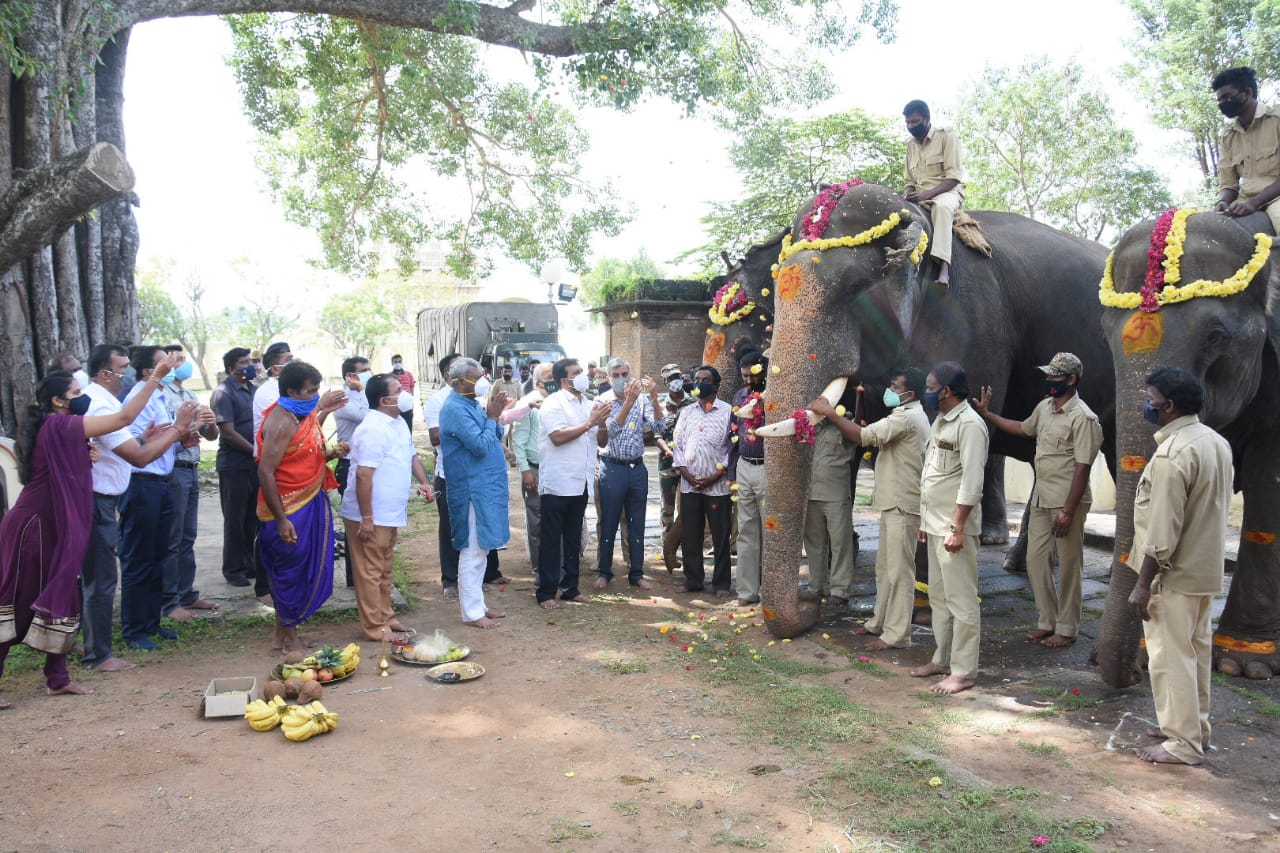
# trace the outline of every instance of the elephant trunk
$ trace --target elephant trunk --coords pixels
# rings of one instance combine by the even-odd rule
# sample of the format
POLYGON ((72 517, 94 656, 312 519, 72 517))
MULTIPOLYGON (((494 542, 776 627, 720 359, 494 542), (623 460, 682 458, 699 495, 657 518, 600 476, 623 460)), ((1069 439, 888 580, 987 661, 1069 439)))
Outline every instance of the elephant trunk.
POLYGON ((765 623, 772 634, 785 638, 795 637, 812 627, 820 616, 817 600, 801 600, 798 585, 813 455, 811 445, 798 440, 788 420, 821 393, 838 399, 846 383, 832 380, 850 376, 857 370, 858 335, 832 311, 825 310, 809 253, 800 253, 779 272, 769 383, 766 395, 766 425, 756 432, 770 437, 766 449, 766 493, 764 515, 761 593, 765 623), (816 346, 825 347, 824 352, 814 352, 816 346))
POLYGON ((1117 361, 1117 405, 1116 410, 1118 457, 1116 469, 1116 509, 1113 557, 1109 589, 1095 652, 1102 680, 1116 689, 1131 686, 1141 681, 1136 661, 1142 629, 1140 620, 1133 617, 1128 610, 1128 598, 1136 584, 1137 572, 1127 564, 1134 539, 1134 499, 1141 474, 1155 447, 1152 426, 1141 416, 1145 397, 1145 378, 1152 368, 1150 358, 1130 354, 1127 359, 1117 361))

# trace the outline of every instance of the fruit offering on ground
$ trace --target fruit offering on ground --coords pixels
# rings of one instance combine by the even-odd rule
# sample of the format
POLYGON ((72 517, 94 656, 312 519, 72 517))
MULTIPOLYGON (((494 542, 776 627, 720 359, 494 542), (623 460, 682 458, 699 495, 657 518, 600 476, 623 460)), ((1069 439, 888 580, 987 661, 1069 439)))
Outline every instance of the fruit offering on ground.
POLYGON ((317 735, 333 731, 337 726, 339 718, 338 714, 328 712, 320 702, 314 701, 306 705, 287 706, 282 716, 281 727, 286 737, 293 741, 305 741, 317 735))
POLYGON ((306 681, 298 694, 298 701, 303 704, 319 700, 323 697, 324 688, 319 681, 306 681))
POLYGON ((282 697, 277 696, 269 701, 256 700, 246 705, 245 717, 255 731, 269 731, 281 724, 283 711, 293 706, 287 706, 282 697))

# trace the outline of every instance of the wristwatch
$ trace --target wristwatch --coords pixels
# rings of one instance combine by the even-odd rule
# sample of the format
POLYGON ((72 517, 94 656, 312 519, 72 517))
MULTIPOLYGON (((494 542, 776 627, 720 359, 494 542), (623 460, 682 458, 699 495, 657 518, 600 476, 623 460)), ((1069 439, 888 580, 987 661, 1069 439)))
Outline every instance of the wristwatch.
POLYGON ((948 525, 949 532, 960 532, 960 528, 957 527, 953 522, 948 525))

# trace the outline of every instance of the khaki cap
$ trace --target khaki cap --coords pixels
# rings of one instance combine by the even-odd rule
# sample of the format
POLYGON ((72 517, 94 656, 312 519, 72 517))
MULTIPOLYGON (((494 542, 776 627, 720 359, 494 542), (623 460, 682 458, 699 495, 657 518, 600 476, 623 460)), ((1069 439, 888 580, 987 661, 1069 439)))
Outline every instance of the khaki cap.
POLYGON ((672 363, 663 366, 660 370, 660 376, 665 379, 671 376, 677 375, 681 375, 683 371, 678 364, 672 363))
POLYGON ((1053 357, 1049 364, 1038 366, 1045 375, 1073 375, 1078 378, 1082 377, 1083 366, 1081 360, 1073 354, 1068 352, 1060 352, 1053 357))

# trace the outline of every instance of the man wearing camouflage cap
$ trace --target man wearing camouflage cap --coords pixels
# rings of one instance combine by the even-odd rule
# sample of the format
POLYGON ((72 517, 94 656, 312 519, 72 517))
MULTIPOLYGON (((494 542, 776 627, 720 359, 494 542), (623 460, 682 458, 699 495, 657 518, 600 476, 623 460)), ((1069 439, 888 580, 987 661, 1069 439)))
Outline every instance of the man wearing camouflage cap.
POLYGON ((1083 524, 1091 503, 1089 480, 1091 466, 1102 444, 1102 429, 1098 418, 1078 395, 1078 386, 1084 366, 1074 354, 1063 352, 1039 368, 1046 376, 1046 396, 1025 421, 1008 420, 988 410, 992 388, 984 387, 975 408, 991 424, 1009 434, 1036 438, 1035 469, 1036 483, 1032 497, 1028 537, 1027 570, 1039 615, 1037 627, 1026 639, 1054 649, 1074 644, 1081 615, 1083 544, 1083 524), (1057 590, 1054 585, 1054 553, 1058 556, 1059 582, 1057 590))

